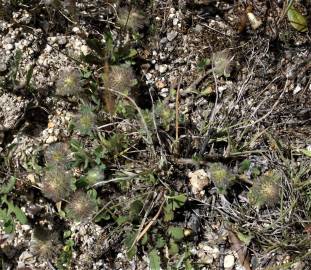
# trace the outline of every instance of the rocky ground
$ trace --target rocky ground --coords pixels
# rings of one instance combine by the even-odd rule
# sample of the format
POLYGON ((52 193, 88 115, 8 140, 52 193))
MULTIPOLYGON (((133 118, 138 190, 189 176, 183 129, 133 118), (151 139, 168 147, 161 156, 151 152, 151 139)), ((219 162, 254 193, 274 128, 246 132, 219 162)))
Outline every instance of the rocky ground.
POLYGON ((2 269, 227 269, 310 269, 311 245, 311 161, 311 73, 310 2, 301 0, 285 2, 280 0, 252 1, 181 1, 47 0, 0 0, 0 252, 2 269))

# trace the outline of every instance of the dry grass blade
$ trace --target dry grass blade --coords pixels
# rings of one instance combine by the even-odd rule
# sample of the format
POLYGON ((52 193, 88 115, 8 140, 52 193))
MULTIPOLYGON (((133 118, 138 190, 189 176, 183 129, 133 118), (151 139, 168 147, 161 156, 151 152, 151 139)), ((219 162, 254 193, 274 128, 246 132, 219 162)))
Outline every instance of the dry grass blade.
POLYGON ((249 259, 247 255, 247 248, 243 243, 242 241, 238 239, 238 238, 233 231, 229 230, 228 233, 229 240, 231 244, 233 250, 237 253, 240 263, 244 268, 246 270, 252 270, 251 265, 250 267, 249 259))
POLYGON ((105 103, 107 111, 112 115, 115 111, 115 98, 114 94, 110 91, 107 89, 110 89, 110 84, 109 75, 110 73, 108 61, 106 61, 104 65, 104 71, 103 78, 105 87, 103 93, 103 99, 105 103))

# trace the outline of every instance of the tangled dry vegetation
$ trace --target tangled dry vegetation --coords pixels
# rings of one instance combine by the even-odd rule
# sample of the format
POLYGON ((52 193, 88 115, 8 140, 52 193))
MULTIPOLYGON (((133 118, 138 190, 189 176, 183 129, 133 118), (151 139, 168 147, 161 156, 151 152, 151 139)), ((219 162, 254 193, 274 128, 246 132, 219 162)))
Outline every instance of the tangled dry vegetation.
POLYGON ((92 0, 0 0, 0 264, 3 269, 187 269, 293 269, 311 269, 311 121, 311 39, 309 35, 311 2, 307 0, 226 1, 208 0, 194 1, 92 0))

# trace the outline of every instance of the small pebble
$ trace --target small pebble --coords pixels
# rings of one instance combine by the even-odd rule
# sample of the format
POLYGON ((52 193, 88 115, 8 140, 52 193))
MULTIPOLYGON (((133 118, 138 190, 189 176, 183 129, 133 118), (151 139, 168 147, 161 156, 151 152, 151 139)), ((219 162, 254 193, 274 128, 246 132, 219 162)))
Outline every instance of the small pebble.
POLYGON ((160 65, 158 68, 159 72, 161 73, 165 73, 167 71, 168 67, 167 65, 160 65))
POLYGON ((232 269, 235 263, 235 259, 233 255, 226 255, 224 259, 224 268, 227 270, 228 270, 232 269))

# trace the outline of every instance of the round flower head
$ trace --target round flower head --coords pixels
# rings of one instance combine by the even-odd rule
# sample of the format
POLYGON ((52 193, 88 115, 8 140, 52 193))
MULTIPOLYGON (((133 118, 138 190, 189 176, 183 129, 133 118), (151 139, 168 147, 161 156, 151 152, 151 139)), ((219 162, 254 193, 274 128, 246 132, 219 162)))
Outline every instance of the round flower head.
POLYGON ((34 237, 33 238, 30 243, 30 252, 40 258, 42 257, 45 259, 54 259, 57 254, 60 244, 55 233, 52 233, 43 239, 39 239, 34 237))
POLYGON ((135 85, 136 81, 134 73, 132 68, 131 67, 115 65, 111 67, 111 70, 109 74, 109 87, 115 91, 126 93, 135 85))
POLYGON ((280 188, 279 183, 281 179, 280 175, 277 173, 272 171, 260 177, 253 185, 248 194, 248 198, 250 203, 259 208, 260 208, 264 205, 270 206, 270 207, 276 204, 279 200, 280 188))
POLYGON ((42 191, 45 197, 46 197, 54 201, 54 202, 58 202, 68 197, 73 190, 73 180, 70 174, 66 173, 61 167, 53 167, 45 173, 45 176, 42 183, 42 191))
POLYGON ((56 94, 59 95, 63 96, 76 95, 82 90, 80 81, 81 77, 80 73, 78 70, 71 68, 66 68, 62 70, 61 69, 59 78, 56 84, 56 94))
POLYGON ((227 167, 220 163, 214 163, 210 165, 210 169, 211 179, 214 184, 219 192, 225 194, 227 189, 231 186, 235 178, 228 169, 227 167))
POLYGON ((60 143, 60 142, 49 146, 46 152, 45 157, 46 161, 50 164, 55 165, 62 165, 67 161, 67 157, 69 153, 68 149, 68 145, 64 143, 60 143))
POLYGON ((91 133, 95 125, 96 117, 97 116, 93 113, 93 109, 91 106, 87 105, 81 105, 80 109, 80 113, 76 116, 74 122, 75 126, 79 131, 81 134, 86 135, 91 133))
POLYGON ((146 23, 146 18, 144 14, 140 11, 134 8, 130 9, 126 8, 121 8, 118 13, 118 24, 121 26, 131 30, 135 32, 143 28, 146 23))
POLYGON ((70 202, 66 208, 66 212, 67 212, 69 218, 79 221, 85 220, 92 216, 93 214, 96 210, 96 202, 92 199, 85 193, 81 191, 79 191, 75 193, 70 201, 70 202))

